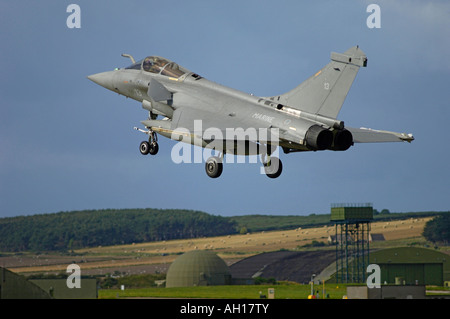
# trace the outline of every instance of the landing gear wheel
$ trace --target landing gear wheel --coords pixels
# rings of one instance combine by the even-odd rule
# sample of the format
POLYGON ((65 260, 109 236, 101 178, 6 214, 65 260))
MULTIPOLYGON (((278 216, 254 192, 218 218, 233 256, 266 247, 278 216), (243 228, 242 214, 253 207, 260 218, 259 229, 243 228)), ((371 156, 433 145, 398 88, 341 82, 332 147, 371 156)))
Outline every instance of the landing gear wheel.
POLYGON ((211 157, 206 161, 205 168, 207 175, 212 178, 216 178, 220 176, 223 170, 223 164, 221 158, 214 156, 212 157, 211 157))
POLYGON ((156 155, 157 154, 159 149, 159 145, 155 142, 150 144, 149 145, 150 149, 149 150, 149 154, 154 155, 156 155))
POLYGON ((265 174, 270 178, 276 178, 280 176, 282 172, 282 163, 280 159, 276 157, 271 157, 269 161, 266 163, 264 165, 265 174))
POLYGON ((140 143, 140 148, 139 146, 140 152, 143 155, 148 155, 150 152, 151 147, 149 142, 145 141, 144 141, 140 143))

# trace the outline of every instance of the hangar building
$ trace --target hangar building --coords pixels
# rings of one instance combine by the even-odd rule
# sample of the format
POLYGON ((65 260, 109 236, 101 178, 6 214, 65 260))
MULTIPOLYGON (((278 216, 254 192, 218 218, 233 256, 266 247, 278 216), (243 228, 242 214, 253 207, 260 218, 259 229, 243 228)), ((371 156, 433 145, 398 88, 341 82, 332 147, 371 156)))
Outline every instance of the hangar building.
POLYGON ((36 285, 30 282, 24 277, 8 270, 5 268, 0 267, 0 299, 50 299, 51 297, 48 293, 36 285))
POLYGON ((387 249, 371 252, 370 257, 370 263, 377 264, 380 266, 381 274, 381 283, 407 285, 432 285, 443 286, 445 281, 450 281, 450 256, 434 250, 422 248, 401 247, 387 249))
POLYGON ((192 250, 194 251, 187 252, 177 258, 171 265, 168 270, 166 278, 166 288, 175 287, 205 286, 216 285, 229 285, 232 283, 230 269, 222 259, 212 252, 199 250, 192 250))

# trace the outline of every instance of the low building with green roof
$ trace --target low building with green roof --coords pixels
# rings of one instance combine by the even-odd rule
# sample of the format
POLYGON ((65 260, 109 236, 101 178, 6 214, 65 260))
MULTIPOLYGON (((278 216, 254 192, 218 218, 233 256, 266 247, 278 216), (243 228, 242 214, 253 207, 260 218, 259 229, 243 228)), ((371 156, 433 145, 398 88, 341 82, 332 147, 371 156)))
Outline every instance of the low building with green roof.
POLYGON ((381 272, 381 283, 394 284, 419 285, 432 285, 443 286, 445 281, 450 281, 450 256, 435 250, 423 248, 407 247, 384 249, 370 253, 370 263, 379 265, 381 272))

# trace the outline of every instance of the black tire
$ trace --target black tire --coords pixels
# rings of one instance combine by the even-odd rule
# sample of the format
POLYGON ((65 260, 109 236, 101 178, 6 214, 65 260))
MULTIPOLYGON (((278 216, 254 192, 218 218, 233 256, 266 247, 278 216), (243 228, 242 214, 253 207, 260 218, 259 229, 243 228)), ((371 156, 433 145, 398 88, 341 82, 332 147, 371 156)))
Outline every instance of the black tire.
POLYGON ((146 141, 144 141, 140 143, 140 145, 139 149, 141 154, 144 155, 148 155, 150 151, 150 144, 146 141))
POLYGON ((156 155, 158 153, 159 149, 159 145, 156 143, 152 143, 148 146, 150 146, 149 153, 151 155, 156 155))
POLYGON ((220 158, 214 156, 209 158, 206 162, 205 166, 205 170, 208 176, 212 178, 216 178, 220 176, 222 174, 223 168, 223 164, 220 158))
POLYGON ((270 178, 277 178, 281 175, 282 171, 282 163, 280 159, 276 157, 272 157, 268 163, 266 164, 264 164, 264 168, 266 175, 270 178))

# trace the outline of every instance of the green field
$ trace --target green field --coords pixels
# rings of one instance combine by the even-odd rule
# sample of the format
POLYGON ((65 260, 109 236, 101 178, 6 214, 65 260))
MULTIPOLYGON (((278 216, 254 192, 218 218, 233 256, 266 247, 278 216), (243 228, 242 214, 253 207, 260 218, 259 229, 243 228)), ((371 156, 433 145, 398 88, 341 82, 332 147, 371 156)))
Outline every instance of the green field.
MULTIPOLYGON (((177 288, 157 288, 127 289, 123 290, 117 289, 111 289, 99 290, 99 299, 130 298, 201 298, 224 299, 260 299, 260 294, 268 296, 268 288, 275 288, 275 299, 307 299, 311 292, 311 286, 298 284, 280 284, 278 285, 244 285, 222 286, 183 287, 177 288)), ((325 284, 325 296, 331 299, 342 299, 346 292, 346 285, 325 284)), ((319 298, 323 299, 322 285, 315 285, 314 290, 319 292, 319 298)))
MULTIPOLYGON (((275 285, 244 285, 222 286, 185 287, 175 288, 150 288, 128 289, 123 290, 117 289, 102 289, 98 291, 98 298, 102 299, 155 298, 170 299, 170 298, 193 299, 260 299, 260 294, 268 296, 268 288, 274 288, 275 292, 275 299, 307 299, 311 292, 311 286, 293 283, 283 283, 275 285)), ((342 299, 346 296, 347 284, 325 284, 325 286, 319 285, 314 285, 314 291, 319 293, 319 299, 330 299, 342 299), (325 294, 322 292, 325 288, 325 294)), ((450 287, 427 286, 427 296, 441 296, 448 297, 450 294, 450 287)))

